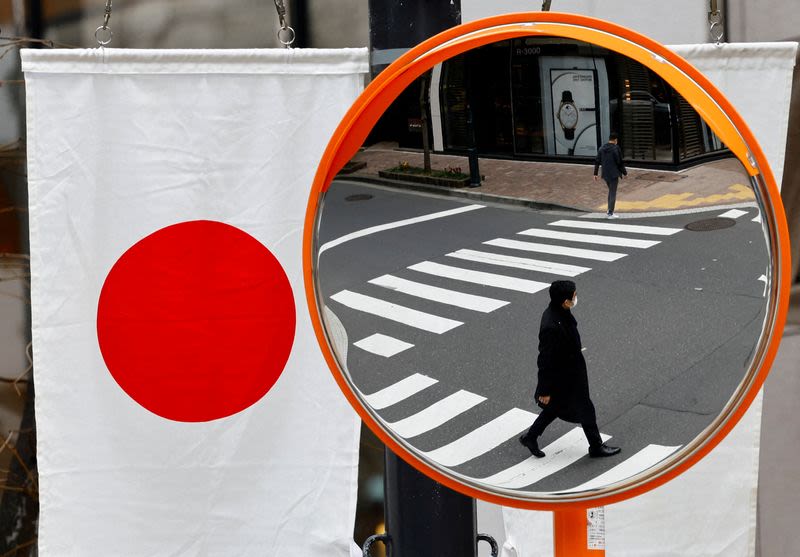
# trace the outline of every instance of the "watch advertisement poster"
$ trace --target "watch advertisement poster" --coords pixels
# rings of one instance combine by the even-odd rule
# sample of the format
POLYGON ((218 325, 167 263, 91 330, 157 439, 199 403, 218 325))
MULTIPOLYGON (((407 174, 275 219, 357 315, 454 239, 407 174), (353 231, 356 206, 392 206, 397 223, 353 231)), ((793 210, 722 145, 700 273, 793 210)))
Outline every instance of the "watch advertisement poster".
POLYGON ((550 106, 545 105, 544 110, 551 112, 544 117, 549 124, 550 139, 547 143, 548 154, 574 156, 595 156, 600 143, 601 120, 598 107, 602 106, 599 97, 598 71, 594 69, 558 68, 550 67, 545 83, 549 83, 549 88, 550 106))

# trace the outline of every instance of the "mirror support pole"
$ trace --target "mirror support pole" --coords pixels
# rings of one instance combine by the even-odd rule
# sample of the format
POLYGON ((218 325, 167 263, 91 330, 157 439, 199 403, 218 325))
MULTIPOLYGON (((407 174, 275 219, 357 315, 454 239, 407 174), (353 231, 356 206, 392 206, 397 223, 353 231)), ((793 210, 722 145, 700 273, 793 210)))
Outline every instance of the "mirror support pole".
POLYGON ((385 516, 386 532, 390 538, 388 555, 392 557, 477 557, 477 522, 475 501, 440 484, 424 475, 398 457, 387 448, 385 452, 385 516))
POLYGON ((604 520, 602 509, 569 508, 553 512, 554 536, 554 557, 605 557, 605 549, 590 549, 590 541, 594 542, 593 546, 605 547, 604 520), (599 514, 600 516, 589 517, 592 511, 599 514), (590 529, 592 531, 590 540, 590 529))

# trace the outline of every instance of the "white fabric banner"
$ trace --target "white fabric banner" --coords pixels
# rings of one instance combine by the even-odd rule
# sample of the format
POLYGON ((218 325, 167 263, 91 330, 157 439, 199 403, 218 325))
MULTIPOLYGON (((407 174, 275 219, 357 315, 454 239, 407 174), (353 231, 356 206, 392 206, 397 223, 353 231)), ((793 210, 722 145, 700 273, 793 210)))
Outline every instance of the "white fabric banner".
MULTIPOLYGON (((710 454, 681 476, 653 491, 627 501, 606 507, 606 554, 610 557, 749 557, 755 554, 756 511, 762 394, 759 395, 749 410, 731 433, 710 454)), ((798 43, 770 43, 766 44, 712 44, 671 47, 701 71, 725 94, 750 127, 762 147, 779 185, 782 175, 793 71, 798 43)), ((501 557, 551 557, 553 553, 552 514, 503 508, 506 539, 501 557)))
POLYGON ((96 49, 69 51, 23 50, 27 90, 32 312, 41 511, 38 553, 44 557, 138 555, 349 556, 356 500, 359 421, 334 382, 318 348, 305 301, 301 255, 305 209, 314 173, 331 133, 362 88, 368 67, 367 50, 141 51, 96 49))

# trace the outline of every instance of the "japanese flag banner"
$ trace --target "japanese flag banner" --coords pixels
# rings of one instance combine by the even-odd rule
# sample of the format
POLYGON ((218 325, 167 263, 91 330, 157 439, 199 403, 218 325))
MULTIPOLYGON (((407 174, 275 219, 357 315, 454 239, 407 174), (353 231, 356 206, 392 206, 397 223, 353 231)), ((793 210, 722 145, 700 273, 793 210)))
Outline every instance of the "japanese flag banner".
POLYGON ((338 389, 317 346, 305 300, 301 248, 305 211, 313 175, 332 132, 363 86, 368 64, 366 49, 316 50, 145 51, 103 48, 88 50, 22 50, 27 100, 32 319, 40 489, 39 553, 42 557, 224 555, 249 556, 349 556, 355 509, 359 420, 338 389))

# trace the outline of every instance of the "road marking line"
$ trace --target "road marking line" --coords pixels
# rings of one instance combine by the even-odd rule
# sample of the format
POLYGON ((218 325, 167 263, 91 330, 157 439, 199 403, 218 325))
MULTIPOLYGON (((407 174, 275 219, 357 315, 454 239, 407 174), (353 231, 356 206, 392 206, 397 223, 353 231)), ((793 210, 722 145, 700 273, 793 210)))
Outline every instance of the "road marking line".
POLYGON ((460 249, 458 251, 446 254, 447 256, 477 262, 494 265, 504 266, 571 277, 577 276, 592 269, 590 268, 532 259, 466 249, 460 249))
POLYGON ((597 235, 598 234, 589 234, 569 233, 556 230, 529 229, 518 233, 518 234, 535 237, 577 242, 626 247, 641 248, 648 248, 660 243, 660 241, 650 240, 631 239, 622 237, 597 235))
POLYGON ((460 390, 433 404, 413 415, 388 425, 396 433, 404 438, 411 438, 434 429, 440 426, 484 401, 485 397, 464 390, 460 390))
POLYGON ((406 399, 437 383, 437 379, 417 373, 412 375, 401 380, 370 395, 364 395, 365 401, 374 409, 378 410, 386 408, 406 399))
POLYGON ((548 288, 550 284, 525 279, 449 266, 427 261, 407 267, 412 270, 437 276, 488 286, 529 293, 535 293, 548 288))
POLYGON ((518 250, 544 253, 582 258, 587 259, 611 262, 623 258, 626 254, 611 252, 592 250, 551 245, 498 238, 484 242, 484 244, 518 250))
POLYGON ((327 242, 320 247, 318 254, 349 241, 383 231, 419 223, 440 218, 451 216, 483 208, 486 206, 474 204, 453 209, 429 214, 375 226, 353 232, 339 238, 327 242))
MULTIPOLYGON (((563 469, 584 457, 587 456, 589 444, 581 427, 577 427, 542 449, 546 456, 541 459, 531 456, 519 463, 479 481, 497 486, 512 489, 519 489, 533 484, 563 469)), ((611 438, 608 434, 600 434, 603 442, 611 438)))
POLYGON ((761 215, 759 212, 752 220, 752 222, 761 223, 762 221, 761 215))
POLYGON ((491 312, 510 303, 509 302, 460 292, 428 285, 404 279, 390 275, 384 275, 368 281, 371 283, 389 289, 424 299, 485 313, 491 312))
POLYGON ((557 226, 571 228, 596 230, 618 232, 624 232, 665 236, 674 235, 683 229, 677 228, 660 227, 645 225, 632 225, 616 223, 610 223, 587 221, 559 220, 548 224, 551 226, 557 226))
POLYGON ((463 324, 462 322, 442 317, 405 307, 376 298, 349 291, 343 290, 331 296, 331 299, 353 309, 398 322, 413 327, 438 334, 446 332, 463 324))
POLYGON ((762 296, 766 296, 768 285, 768 280, 766 275, 762 274, 757 280, 759 281, 763 281, 764 283, 764 287, 763 291, 762 296))
POLYGON ((743 211, 738 209, 732 209, 717 216, 722 217, 736 219, 742 216, 747 214, 747 211, 743 211))
POLYGON ((414 346, 414 345, 386 335, 377 333, 353 343, 354 345, 364 350, 380 356, 390 357, 395 355, 414 346))
POLYGON ((445 466, 457 466, 482 455, 492 450, 510 438, 518 435, 529 428, 537 415, 518 408, 514 408, 458 439, 444 446, 424 454, 433 460, 445 466))
POLYGON ((569 490, 569 492, 583 491, 595 489, 607 486, 629 478, 653 466, 675 452, 681 446, 672 446, 672 447, 650 444, 626 460, 602 474, 583 484, 569 490))

